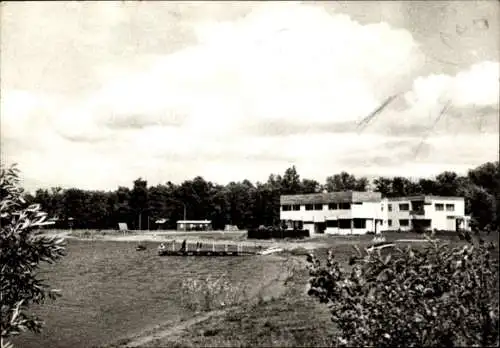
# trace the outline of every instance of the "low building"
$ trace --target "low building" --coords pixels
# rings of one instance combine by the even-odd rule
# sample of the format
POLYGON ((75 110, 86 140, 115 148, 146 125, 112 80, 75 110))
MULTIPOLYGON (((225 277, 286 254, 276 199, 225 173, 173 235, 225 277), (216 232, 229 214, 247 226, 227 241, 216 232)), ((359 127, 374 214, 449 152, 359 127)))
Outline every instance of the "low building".
POLYGON ((182 231, 205 231, 210 230, 212 229, 212 225, 210 220, 180 220, 178 221, 177 222, 177 230, 182 231))
POLYGON ((310 234, 364 234, 368 232, 380 233, 383 218, 383 214, 380 208, 380 204, 382 199, 381 194, 377 192, 364 192, 348 191, 346 192, 338 192, 292 195, 285 195, 280 197, 280 220, 288 225, 296 225, 301 222, 303 228, 309 230, 310 234))
POLYGON ((427 196, 384 198, 377 192, 364 192, 348 191, 346 192, 338 192, 292 195, 284 195, 280 197, 280 220, 290 228, 302 225, 304 229, 309 230, 310 234, 364 234, 370 232, 378 234, 382 231, 397 230, 405 231, 414 230, 447 230, 470 229, 470 217, 465 215, 465 203, 463 197, 449 197, 427 196))
POLYGON ((465 215, 465 201, 463 197, 423 196, 385 198, 382 202, 381 207, 384 213, 383 230, 399 230, 403 231, 414 230, 449 230, 470 229, 470 217, 465 215))

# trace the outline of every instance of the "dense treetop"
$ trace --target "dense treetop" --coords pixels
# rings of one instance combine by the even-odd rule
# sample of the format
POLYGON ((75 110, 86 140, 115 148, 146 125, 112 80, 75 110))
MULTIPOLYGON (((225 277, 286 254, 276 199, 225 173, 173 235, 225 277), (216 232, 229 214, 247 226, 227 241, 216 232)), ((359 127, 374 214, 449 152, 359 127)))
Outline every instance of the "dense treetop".
POLYGON ((117 222, 126 222, 130 228, 137 229, 157 228, 155 221, 159 219, 168 219, 164 228, 174 228, 177 220, 183 219, 186 211, 186 219, 212 219, 214 229, 222 229, 227 223, 243 228, 254 227, 260 225, 276 225, 279 221, 279 198, 281 194, 313 193, 325 190, 330 192, 347 190, 362 191, 371 190, 381 192, 384 197, 415 195, 420 194, 450 196, 464 196, 466 200, 466 213, 473 216, 481 229, 487 225, 498 227, 500 202, 500 170, 498 162, 489 162, 471 170, 463 177, 452 171, 446 171, 431 179, 412 180, 404 177, 380 177, 371 182, 363 177, 357 177, 344 171, 327 177, 324 184, 313 180, 301 177, 294 166, 287 168, 283 175, 271 174, 265 183, 253 183, 248 180, 230 183, 224 186, 206 180, 199 176, 176 185, 171 182, 150 187, 141 177, 134 181, 132 188, 119 187, 114 191, 89 191, 73 188, 64 190, 60 188, 38 189, 34 196, 26 193, 26 199, 30 202, 40 203, 49 216, 57 218, 57 227, 66 228, 71 224, 75 228, 117 229, 117 222))

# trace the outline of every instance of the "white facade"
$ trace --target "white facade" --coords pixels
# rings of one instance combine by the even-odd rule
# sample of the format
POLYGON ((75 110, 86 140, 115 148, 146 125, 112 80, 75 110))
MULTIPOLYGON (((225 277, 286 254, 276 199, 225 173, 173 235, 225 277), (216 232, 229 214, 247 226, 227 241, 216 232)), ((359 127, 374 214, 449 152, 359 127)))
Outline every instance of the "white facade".
POLYGON ((465 202, 463 197, 414 196, 416 197, 407 197, 387 198, 382 201, 382 208, 384 212, 384 217, 383 230, 397 230, 406 231, 414 229, 418 227, 428 230, 455 230, 458 228, 469 229, 469 217, 465 215, 465 202))
POLYGON ((303 221, 303 228, 309 230, 310 234, 326 233, 327 234, 364 234, 368 232, 380 232, 383 215, 380 210, 380 205, 381 197, 380 193, 360 192, 335 192, 319 194, 281 196, 280 220, 285 221, 303 221))
POLYGON ((317 194, 281 196, 280 220, 285 222, 298 221, 303 222, 303 228, 309 230, 311 235, 320 233, 333 234, 364 234, 368 232, 380 233, 381 231, 396 230, 406 231, 413 230, 456 230, 456 228, 469 229, 469 217, 465 215, 465 205, 463 197, 446 197, 424 196, 389 198, 382 199, 380 193, 368 192, 355 192, 349 191, 317 194))

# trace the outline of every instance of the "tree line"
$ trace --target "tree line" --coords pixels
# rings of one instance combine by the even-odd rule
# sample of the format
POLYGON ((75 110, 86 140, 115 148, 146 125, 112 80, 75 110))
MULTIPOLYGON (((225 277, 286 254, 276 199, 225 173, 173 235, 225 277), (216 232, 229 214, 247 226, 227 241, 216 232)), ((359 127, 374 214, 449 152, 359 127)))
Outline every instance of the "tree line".
POLYGON ((479 228, 491 227, 496 228, 499 222, 500 194, 500 173, 499 162, 489 162, 470 170, 466 175, 459 175, 452 171, 445 171, 434 178, 413 180, 405 177, 380 177, 370 182, 367 178, 355 176, 346 172, 328 176, 323 184, 315 180, 300 177, 295 166, 286 169, 283 174, 271 174, 266 182, 253 183, 248 180, 221 185, 206 180, 200 176, 185 181, 180 184, 169 182, 150 187, 145 179, 139 178, 134 181, 132 188, 120 187, 114 191, 91 191, 74 188, 64 189, 57 187, 49 189, 38 189, 33 196, 27 192, 24 197, 28 203, 39 203, 49 216, 56 219, 56 227, 65 228, 116 229, 119 222, 126 222, 131 229, 155 229, 159 226, 154 222, 160 219, 167 219, 162 228, 174 229, 177 221, 182 219, 195 220, 206 219, 211 220, 214 229, 223 229, 226 224, 235 225, 241 228, 249 228, 261 225, 279 225, 280 195, 353 190, 354 191, 366 191, 371 190, 379 192, 385 197, 420 195, 463 196, 466 201, 466 214, 470 214, 479 228))

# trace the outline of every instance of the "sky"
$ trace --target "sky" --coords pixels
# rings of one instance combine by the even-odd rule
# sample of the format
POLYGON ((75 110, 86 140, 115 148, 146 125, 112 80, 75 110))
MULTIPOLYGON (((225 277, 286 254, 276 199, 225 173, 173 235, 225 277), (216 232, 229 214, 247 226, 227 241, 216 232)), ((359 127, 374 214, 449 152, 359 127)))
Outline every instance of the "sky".
POLYGON ((29 190, 52 187, 114 190, 120 185, 129 187, 140 176, 153 185, 170 181, 178 183, 199 176, 220 184, 246 179, 264 182, 271 173, 281 173, 294 164, 301 176, 324 182, 327 176, 344 171, 365 177, 386 176, 431 177, 447 169, 462 173, 485 162, 499 160, 499 1, 403 1, 301 2, 123 2, 1 2, 0 113, 1 162, 8 165, 16 162, 22 173, 22 184, 29 190), (383 111, 370 117, 374 110, 390 99, 383 111))

